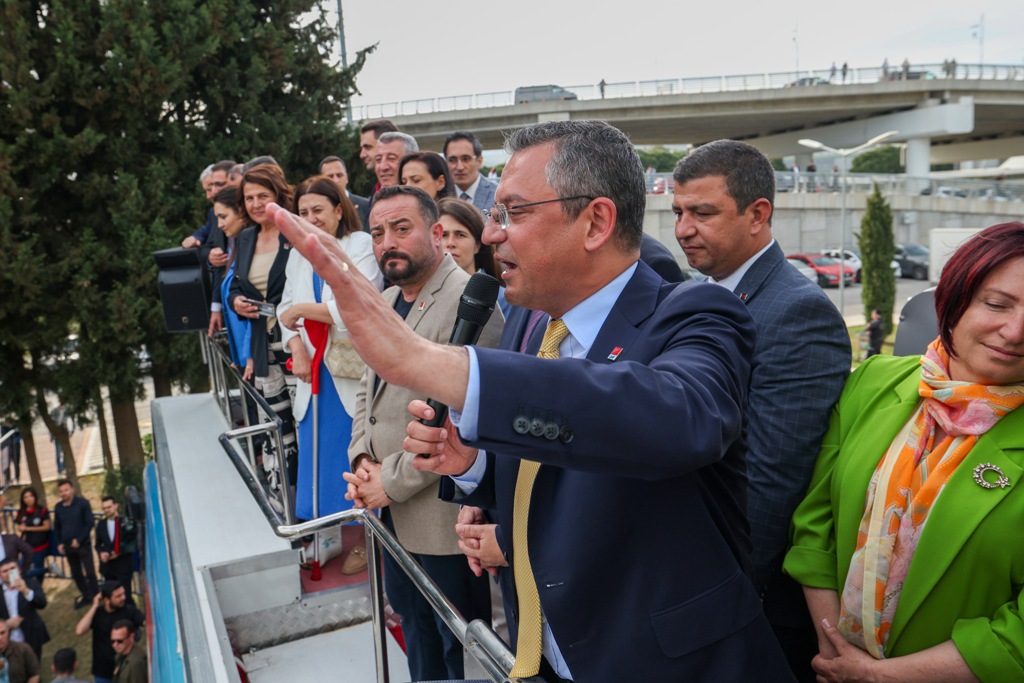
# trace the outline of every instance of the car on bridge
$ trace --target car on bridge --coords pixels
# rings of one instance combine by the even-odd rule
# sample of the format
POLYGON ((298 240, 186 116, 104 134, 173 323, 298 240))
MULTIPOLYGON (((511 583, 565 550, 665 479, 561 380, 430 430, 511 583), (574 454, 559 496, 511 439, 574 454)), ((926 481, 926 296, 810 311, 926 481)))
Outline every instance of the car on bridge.
POLYGON ((577 100, 578 96, 575 93, 560 86, 548 84, 550 85, 527 86, 516 88, 515 93, 515 100, 516 104, 521 104, 533 102, 550 101, 558 101, 577 100))
POLYGON ((803 77, 787 84, 786 87, 818 86, 819 85, 831 85, 830 81, 824 78, 815 76, 813 77, 803 77))
POLYGON ((816 274, 818 283, 821 287, 838 286, 841 271, 844 284, 852 284, 856 273, 852 267, 842 265, 839 261, 822 254, 788 254, 787 259, 797 260, 812 268, 816 274))

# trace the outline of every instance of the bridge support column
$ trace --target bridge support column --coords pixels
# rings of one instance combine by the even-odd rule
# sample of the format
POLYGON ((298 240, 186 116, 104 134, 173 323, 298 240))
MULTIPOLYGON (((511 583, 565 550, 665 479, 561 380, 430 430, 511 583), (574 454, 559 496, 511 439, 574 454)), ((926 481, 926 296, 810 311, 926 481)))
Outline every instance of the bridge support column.
POLYGON ((908 180, 908 192, 917 193, 924 189, 927 185, 926 179, 930 172, 930 137, 917 137, 906 140, 906 172, 908 180))

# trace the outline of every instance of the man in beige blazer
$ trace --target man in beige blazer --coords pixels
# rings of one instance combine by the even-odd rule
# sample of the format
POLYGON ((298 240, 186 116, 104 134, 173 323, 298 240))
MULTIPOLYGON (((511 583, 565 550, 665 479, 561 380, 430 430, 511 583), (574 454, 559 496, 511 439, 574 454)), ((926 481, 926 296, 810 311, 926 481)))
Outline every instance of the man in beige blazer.
MULTIPOLYGON (((438 475, 413 469, 411 462, 418 455, 403 451, 408 403, 423 396, 379 380, 371 368, 362 378, 353 425, 349 456, 353 474, 345 473, 349 496, 358 506, 381 510, 381 517, 466 619, 490 617, 487 579, 473 576, 459 548, 454 529, 459 508, 438 498, 438 475)), ((442 249, 442 230, 436 206, 426 193, 409 185, 381 189, 371 210, 370 227, 375 256, 386 279, 395 284, 382 294, 420 337, 446 344, 454 325, 459 301, 469 277, 442 249)), ((460 642, 440 620, 401 569, 385 554, 385 586, 391 605, 401 616, 412 681, 463 679, 463 654, 460 642)), ((496 310, 482 333, 479 346, 497 347, 504 322, 500 310, 496 310)))

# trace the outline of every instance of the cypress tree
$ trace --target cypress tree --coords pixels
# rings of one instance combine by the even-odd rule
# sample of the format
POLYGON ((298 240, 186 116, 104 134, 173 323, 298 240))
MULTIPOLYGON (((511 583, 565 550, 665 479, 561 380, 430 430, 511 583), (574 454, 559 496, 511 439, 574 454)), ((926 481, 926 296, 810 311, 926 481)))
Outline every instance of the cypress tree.
POLYGON ((892 211, 879 190, 879 186, 875 183, 873 193, 868 199, 865 213, 862 219, 860 232, 857 237, 862 263, 862 299, 864 304, 866 320, 870 320, 870 312, 876 308, 881 312, 887 335, 892 329, 892 318, 894 309, 896 285, 891 265, 895 252, 892 211))

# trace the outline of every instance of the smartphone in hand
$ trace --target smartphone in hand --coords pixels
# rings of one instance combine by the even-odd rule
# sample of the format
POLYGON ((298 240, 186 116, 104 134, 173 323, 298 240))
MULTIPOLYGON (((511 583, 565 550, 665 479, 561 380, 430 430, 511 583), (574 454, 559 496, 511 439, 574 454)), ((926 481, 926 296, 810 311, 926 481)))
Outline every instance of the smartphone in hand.
POLYGON ((261 317, 276 317, 276 308, 274 304, 267 302, 244 298, 243 301, 257 307, 257 311, 261 317))

